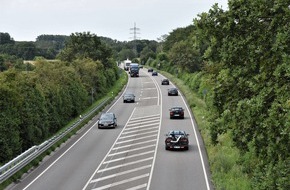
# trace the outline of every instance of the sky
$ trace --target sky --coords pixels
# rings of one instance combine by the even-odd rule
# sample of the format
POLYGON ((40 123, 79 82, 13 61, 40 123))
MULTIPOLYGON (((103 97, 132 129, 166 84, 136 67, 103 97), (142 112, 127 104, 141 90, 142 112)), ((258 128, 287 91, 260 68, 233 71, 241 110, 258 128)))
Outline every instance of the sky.
POLYGON ((174 30, 181 27, 185 27, 193 23, 193 19, 203 12, 208 12, 216 2, 224 11, 228 8, 227 4, 228 0, 0 0, 0 32, 9 33, 12 38, 16 41, 35 41, 37 36, 45 34, 50 35, 68 35, 78 32, 89 32, 98 36, 108 37, 115 40, 122 41, 129 41, 134 39, 134 25, 137 28, 135 37, 138 39, 157 40, 162 36, 168 34, 174 30))

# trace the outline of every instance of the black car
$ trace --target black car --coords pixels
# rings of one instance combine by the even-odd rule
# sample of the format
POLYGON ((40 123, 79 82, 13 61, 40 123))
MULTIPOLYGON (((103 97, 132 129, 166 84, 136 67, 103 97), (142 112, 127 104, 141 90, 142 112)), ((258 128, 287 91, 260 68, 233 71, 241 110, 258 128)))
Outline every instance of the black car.
POLYGON ((169 80, 167 79, 162 79, 161 81, 161 85, 169 85, 169 80))
POLYGON ((178 96, 178 92, 177 88, 172 88, 168 89, 168 96, 178 96))
POLYGON ((135 101, 135 95, 131 93, 127 93, 123 95, 123 102, 125 103, 130 102, 134 103, 135 101))
POLYGON ((157 71, 153 71, 152 74, 152 76, 158 76, 158 75, 157 71))
POLYGON ((148 71, 149 72, 153 72, 153 68, 149 68, 148 71))
POLYGON ((181 107, 171 107, 173 108, 169 109, 170 113, 170 119, 177 118, 184 119, 184 109, 181 107))
POLYGON ((166 150, 175 149, 181 149, 188 150, 189 146, 189 142, 188 138, 189 134, 188 135, 185 131, 177 130, 170 130, 166 135, 165 144, 165 148, 166 150))
POLYGON ((114 113, 103 113, 99 119, 98 124, 98 128, 113 128, 117 127, 117 119, 114 113))

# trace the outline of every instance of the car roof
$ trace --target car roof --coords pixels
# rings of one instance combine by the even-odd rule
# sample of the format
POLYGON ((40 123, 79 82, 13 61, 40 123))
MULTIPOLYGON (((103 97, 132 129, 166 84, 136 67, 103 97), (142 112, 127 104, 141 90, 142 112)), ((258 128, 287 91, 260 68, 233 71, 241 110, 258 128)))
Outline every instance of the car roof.
POLYGON ((179 130, 171 130, 167 133, 170 134, 180 135, 184 135, 187 133, 185 131, 179 130))
POLYGON ((106 112, 108 113, 102 113, 101 116, 114 116, 114 113, 110 112, 106 112))
POLYGON ((175 106, 170 109, 184 109, 180 106, 175 106))

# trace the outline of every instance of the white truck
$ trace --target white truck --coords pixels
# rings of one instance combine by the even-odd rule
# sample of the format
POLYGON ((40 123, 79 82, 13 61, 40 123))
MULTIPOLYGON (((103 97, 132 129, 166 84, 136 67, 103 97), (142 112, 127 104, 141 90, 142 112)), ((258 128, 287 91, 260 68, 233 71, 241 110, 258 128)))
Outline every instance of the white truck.
POLYGON ((132 61, 128 59, 124 61, 123 60, 124 70, 128 71, 130 67, 130 65, 132 62, 132 61))

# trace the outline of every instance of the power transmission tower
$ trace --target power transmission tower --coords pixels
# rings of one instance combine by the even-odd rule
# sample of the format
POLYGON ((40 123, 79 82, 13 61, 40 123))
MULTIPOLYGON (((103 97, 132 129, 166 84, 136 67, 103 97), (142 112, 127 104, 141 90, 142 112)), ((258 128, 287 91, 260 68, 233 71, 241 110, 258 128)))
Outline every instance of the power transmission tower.
POLYGON ((141 33, 137 31, 141 31, 139 30, 141 29, 136 27, 136 23, 134 21, 134 27, 129 29, 134 32, 130 33, 131 34, 133 34, 133 39, 134 45, 133 49, 137 56, 137 51, 136 40, 140 38, 136 36, 141 33))

